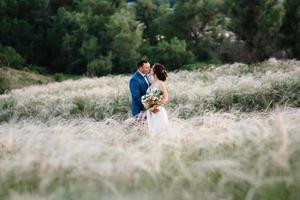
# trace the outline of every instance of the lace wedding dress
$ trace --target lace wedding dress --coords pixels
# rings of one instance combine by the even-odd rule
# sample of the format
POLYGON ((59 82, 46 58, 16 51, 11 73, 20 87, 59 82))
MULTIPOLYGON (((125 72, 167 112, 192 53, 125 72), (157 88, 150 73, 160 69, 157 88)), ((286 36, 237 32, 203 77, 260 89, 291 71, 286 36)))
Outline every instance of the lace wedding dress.
MULTIPOLYGON (((165 133, 168 131, 169 126, 169 122, 167 113, 164 107, 163 106, 159 106, 159 111, 155 113, 152 112, 148 109, 146 112, 147 116, 147 120, 149 133, 151 135, 155 135, 165 133)), ((147 91, 148 92, 151 87, 149 87, 147 91)))

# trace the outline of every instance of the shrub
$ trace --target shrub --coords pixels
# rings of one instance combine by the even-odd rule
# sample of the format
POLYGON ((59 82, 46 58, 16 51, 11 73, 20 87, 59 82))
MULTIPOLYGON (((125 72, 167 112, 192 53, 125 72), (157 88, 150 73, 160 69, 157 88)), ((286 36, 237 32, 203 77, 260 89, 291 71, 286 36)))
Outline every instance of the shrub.
POLYGON ((47 74, 48 72, 46 68, 38 65, 31 64, 27 66, 28 69, 37 73, 42 74, 47 74))
POLYGON ((84 112, 87 102, 83 99, 81 98, 75 98, 72 103, 73 103, 73 106, 72 113, 79 113, 77 112, 81 113, 84 112))
POLYGON ((4 77, 0 77, 0 94, 2 94, 6 92, 8 89, 9 91, 9 85, 7 81, 4 77))
POLYGON ((181 69, 188 70, 206 70, 211 65, 220 65, 221 63, 221 61, 216 59, 212 60, 208 60, 210 61, 196 63, 183 65, 181 69))
POLYGON ((160 42, 157 46, 153 46, 149 48, 148 53, 147 51, 148 56, 152 62, 160 62, 166 65, 167 65, 168 69, 171 70, 178 69, 182 67, 185 64, 193 63, 195 59, 194 55, 191 51, 187 50, 187 46, 185 41, 184 40, 180 40, 175 37, 170 42, 164 41, 160 42))
POLYGON ((73 75, 60 73, 56 73, 55 75, 54 73, 54 80, 58 82, 60 82, 66 80, 71 80, 69 79, 73 80, 76 80, 80 78, 80 76, 73 75))
POLYGON ((17 69, 21 69, 21 68, 25 61, 24 59, 14 48, 10 47, 3 47, 5 48, 0 48, 0 65, 3 66, 7 66, 12 67, 17 69))
POLYGON ((88 64, 87 67, 87 72, 89 75, 96 76, 106 75, 110 73, 112 69, 112 63, 109 55, 108 57, 104 57, 97 59, 95 59, 88 64))
POLYGON ((240 41, 236 41, 224 40, 221 45, 217 48, 217 53, 220 60, 225 63, 241 62, 242 63, 250 63, 256 60, 254 56, 247 48, 244 42, 240 41))
POLYGON ((0 122, 7 121, 13 116, 15 107, 16 105, 16 101, 12 98, 7 98, 7 99, 0 101, 0 122))

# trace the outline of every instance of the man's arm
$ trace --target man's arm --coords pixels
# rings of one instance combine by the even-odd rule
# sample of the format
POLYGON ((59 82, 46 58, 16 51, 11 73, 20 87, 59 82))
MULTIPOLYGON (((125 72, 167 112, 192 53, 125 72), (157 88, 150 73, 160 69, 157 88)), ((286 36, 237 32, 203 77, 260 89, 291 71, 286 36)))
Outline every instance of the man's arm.
POLYGON ((141 101, 141 99, 139 85, 138 81, 134 79, 131 79, 129 85, 132 96, 132 97, 135 101, 136 103, 137 101, 138 105, 143 107, 143 105, 141 101))

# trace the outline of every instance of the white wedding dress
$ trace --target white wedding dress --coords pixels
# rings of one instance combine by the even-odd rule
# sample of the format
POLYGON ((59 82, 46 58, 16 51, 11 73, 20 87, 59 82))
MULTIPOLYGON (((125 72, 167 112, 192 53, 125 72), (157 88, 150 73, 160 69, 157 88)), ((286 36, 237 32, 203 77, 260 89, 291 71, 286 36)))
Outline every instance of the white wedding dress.
MULTIPOLYGON (((149 109, 146 111, 149 134, 153 136, 159 134, 167 133, 169 128, 169 122, 167 113, 164 107, 163 106, 159 106, 159 111, 155 113, 151 112, 149 109)), ((149 87, 147 91, 148 92, 151 87, 149 87)))

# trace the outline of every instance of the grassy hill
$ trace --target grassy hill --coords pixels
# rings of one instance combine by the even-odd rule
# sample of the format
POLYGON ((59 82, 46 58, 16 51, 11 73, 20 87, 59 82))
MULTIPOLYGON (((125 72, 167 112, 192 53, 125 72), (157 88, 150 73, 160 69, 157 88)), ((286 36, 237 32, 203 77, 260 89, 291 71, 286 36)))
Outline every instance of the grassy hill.
POLYGON ((0 94, 8 90, 16 89, 25 87, 31 85, 38 85, 48 83, 53 81, 53 78, 35 73, 30 71, 17 70, 12 68, 4 67, 0 67, 0 94))
MULTIPOLYGON (((217 66, 212 65, 205 70, 191 71, 183 71, 176 73, 170 73, 170 77, 167 83, 171 97, 168 107, 176 117, 183 118, 188 118, 204 114, 208 111, 241 111, 245 112, 262 111, 274 108, 277 105, 282 105, 296 107, 300 106, 299 94, 300 88, 300 65, 298 61, 278 61, 275 64, 266 62, 261 64, 253 65, 237 64, 217 66)), ((129 76, 120 75, 100 78, 83 78, 79 80, 70 80, 59 83, 55 82, 42 86, 32 86, 24 89, 14 90, 4 98, 0 103, 0 107, 4 105, 11 105, 0 114, 0 120, 8 120, 12 117, 19 119, 26 118, 50 119, 54 117, 61 117, 67 119, 77 118, 83 116, 98 120, 102 120, 106 118, 111 118, 124 120, 130 116, 130 96, 128 86, 129 76)))
POLYGON ((111 76, 99 78, 85 78, 28 87, 14 90, 0 97, 0 199, 152 199, 276 199, 300 199, 300 170, 300 62, 293 60, 282 61, 271 60, 255 65, 237 64, 207 67, 203 70, 170 73, 167 82, 170 101, 166 107, 170 121, 170 132, 151 137, 147 133, 147 127, 137 126, 130 114, 130 97, 128 89, 129 76, 111 76))

